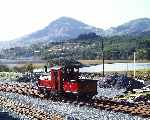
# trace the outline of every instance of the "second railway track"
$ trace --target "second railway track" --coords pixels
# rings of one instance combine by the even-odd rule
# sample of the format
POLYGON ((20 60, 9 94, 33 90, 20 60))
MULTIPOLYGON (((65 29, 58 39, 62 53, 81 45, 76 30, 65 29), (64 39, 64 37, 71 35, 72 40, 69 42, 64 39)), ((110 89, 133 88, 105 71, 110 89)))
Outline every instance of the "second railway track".
POLYGON ((25 95, 39 98, 41 99, 45 99, 55 101, 61 101, 65 103, 66 102, 77 105, 82 106, 95 107, 93 108, 104 110, 118 112, 120 112, 136 116, 139 116, 145 118, 150 118, 150 105, 140 104, 131 103, 123 102, 119 102, 114 100, 110 98, 102 98, 102 97, 90 99, 91 100, 81 100, 75 101, 72 99, 67 98, 63 97, 56 96, 54 97, 48 97, 43 94, 42 94, 37 90, 33 88, 30 84, 13 84, 3 83, 5 84, 0 84, 0 91, 7 92, 11 92, 23 95, 25 95))

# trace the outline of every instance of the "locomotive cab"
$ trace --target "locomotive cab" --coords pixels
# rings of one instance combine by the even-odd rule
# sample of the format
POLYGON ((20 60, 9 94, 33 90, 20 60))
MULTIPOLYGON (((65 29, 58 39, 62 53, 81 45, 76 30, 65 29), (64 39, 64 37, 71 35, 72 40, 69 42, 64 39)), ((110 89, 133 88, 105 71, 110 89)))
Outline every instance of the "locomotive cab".
POLYGON ((64 78, 64 92, 68 93, 73 94, 79 97, 91 97, 97 94, 97 80, 84 79, 80 79, 79 76, 80 76, 79 72, 79 68, 77 67, 69 67, 71 68, 66 68, 65 72, 68 72, 64 75, 67 75, 67 78, 64 78))
POLYGON ((78 82, 79 78, 79 68, 71 66, 72 67, 65 67, 64 70, 64 91, 67 93, 71 93, 75 94, 78 93, 78 88, 79 88, 77 80, 78 82))

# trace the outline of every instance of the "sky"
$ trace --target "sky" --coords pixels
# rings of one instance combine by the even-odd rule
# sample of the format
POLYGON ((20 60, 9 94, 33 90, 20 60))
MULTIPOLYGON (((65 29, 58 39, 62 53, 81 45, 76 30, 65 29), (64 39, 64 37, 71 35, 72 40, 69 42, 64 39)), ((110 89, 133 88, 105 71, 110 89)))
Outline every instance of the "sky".
POLYGON ((79 20, 85 23, 99 28, 106 29, 117 26, 134 19, 146 17, 150 18, 150 0, 0 0, 0 41, 12 40, 41 29, 48 25, 49 23, 58 18, 64 16, 71 17, 75 19, 79 20))

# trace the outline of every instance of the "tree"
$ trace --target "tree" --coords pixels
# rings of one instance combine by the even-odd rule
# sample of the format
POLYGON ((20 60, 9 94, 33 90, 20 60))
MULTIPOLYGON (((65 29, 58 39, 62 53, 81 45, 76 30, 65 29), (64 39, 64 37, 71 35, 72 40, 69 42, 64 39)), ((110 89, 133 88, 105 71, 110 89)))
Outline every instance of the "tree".
POLYGON ((136 53, 137 55, 136 54, 137 58, 137 59, 142 60, 145 58, 146 51, 144 50, 146 49, 138 49, 136 53))

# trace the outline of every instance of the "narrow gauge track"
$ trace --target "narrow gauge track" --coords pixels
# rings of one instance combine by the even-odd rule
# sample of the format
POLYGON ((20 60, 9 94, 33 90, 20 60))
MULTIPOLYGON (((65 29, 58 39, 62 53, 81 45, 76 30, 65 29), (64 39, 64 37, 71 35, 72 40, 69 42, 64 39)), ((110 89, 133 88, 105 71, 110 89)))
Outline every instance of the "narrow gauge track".
POLYGON ((26 84, 20 84, 22 85, 16 84, 10 84, 4 83, 6 84, 0 84, 0 91, 7 92, 11 92, 26 95, 34 97, 37 97, 42 99, 46 99, 54 101, 59 101, 68 102, 76 105, 83 106, 93 107, 98 109, 111 111, 118 112, 126 113, 132 115, 139 116, 145 118, 150 118, 150 105, 129 103, 123 102, 119 102, 114 100, 110 98, 103 98, 101 97, 88 100, 81 100, 75 101, 72 99, 67 98, 63 97, 56 96, 54 97, 47 97, 46 95, 42 94, 37 90, 31 87, 33 86, 26 84))

